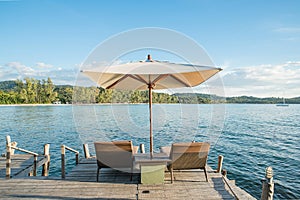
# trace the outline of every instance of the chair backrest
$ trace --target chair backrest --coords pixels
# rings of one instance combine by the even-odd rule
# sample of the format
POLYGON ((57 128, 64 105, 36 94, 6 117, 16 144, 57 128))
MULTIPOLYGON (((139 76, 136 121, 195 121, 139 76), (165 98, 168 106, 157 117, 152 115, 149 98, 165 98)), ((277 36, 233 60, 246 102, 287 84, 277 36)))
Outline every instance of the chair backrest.
POLYGON ((172 144, 170 156, 170 158, 172 161, 172 165, 173 169, 196 169, 203 168, 206 166, 210 145, 209 143, 201 142, 192 142, 188 143, 176 143, 172 144))
POLYGON ((123 168, 131 168, 133 164, 133 150, 132 141, 115 141, 111 142, 94 142, 96 154, 98 167, 103 168, 116 168, 114 169, 123 168))

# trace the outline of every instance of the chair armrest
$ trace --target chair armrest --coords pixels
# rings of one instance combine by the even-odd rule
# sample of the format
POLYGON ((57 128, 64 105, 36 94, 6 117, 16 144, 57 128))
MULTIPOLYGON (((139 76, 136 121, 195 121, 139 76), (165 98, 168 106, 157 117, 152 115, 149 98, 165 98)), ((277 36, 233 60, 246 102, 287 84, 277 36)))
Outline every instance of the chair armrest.
POLYGON ((171 147, 169 146, 163 146, 165 147, 160 147, 160 152, 166 154, 169 158, 170 155, 171 147))
POLYGON ((133 154, 134 154, 138 153, 139 147, 140 146, 133 146, 133 154))

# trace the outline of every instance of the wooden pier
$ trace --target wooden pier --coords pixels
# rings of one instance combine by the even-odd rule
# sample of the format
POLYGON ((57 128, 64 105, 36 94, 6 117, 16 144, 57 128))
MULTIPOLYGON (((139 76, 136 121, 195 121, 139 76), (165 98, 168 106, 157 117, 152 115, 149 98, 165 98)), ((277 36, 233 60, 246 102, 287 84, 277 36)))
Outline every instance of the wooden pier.
POLYGON ((202 171, 194 170, 179 171, 175 173, 176 179, 172 185, 170 175, 167 171, 165 174, 165 183, 156 185, 146 185, 140 184, 140 179, 139 174, 135 174, 130 182, 130 175, 126 173, 117 171, 110 169, 101 169, 99 182, 96 182, 96 176, 97 164, 94 158, 82 159, 79 164, 75 166, 71 172, 67 173, 64 181, 59 177, 39 177, 15 178, 8 180, 0 180, 0 193, 2 199, 136 199, 224 199, 228 200, 233 199, 256 199, 238 187, 231 181, 221 175, 208 167, 208 172, 209 182, 206 182, 205 177, 202 171))
MULTIPOLYGON (((34 156, 26 154, 14 154, 16 155, 11 155, 11 162, 10 166, 11 170, 10 177, 16 178, 19 177, 25 177, 29 175, 33 175, 35 164, 34 156)), ((6 157, 0 157, 0 178, 6 178, 7 168, 6 170, 7 161, 6 157)), ((44 164, 48 162, 48 158, 43 155, 39 155, 41 156, 37 156, 36 164, 36 168, 37 168, 44 165, 44 164)))
POLYGON ((0 157, 0 179, 4 175, 5 179, 9 179, 13 177, 36 176, 37 174, 38 167, 43 166, 42 172, 42 176, 46 176, 48 175, 50 160, 50 145, 45 143, 44 148, 44 154, 40 154, 24 149, 17 147, 17 142, 11 142, 11 138, 8 134, 6 137, 6 153, 0 157), (15 151, 20 151, 26 154, 15 154, 15 151))
MULTIPOLYGON (((219 156, 218 168, 215 170, 208 166, 207 168, 208 176, 208 183, 202 170, 188 170, 174 171, 175 181, 171 184, 171 177, 169 172, 165 171, 163 184, 140 184, 141 177, 140 173, 135 173, 132 178, 129 173, 117 171, 109 168, 101 169, 99 178, 99 182, 96 181, 97 169, 96 157, 90 157, 87 145, 84 145, 85 158, 79 160, 79 152, 64 145, 61 146, 62 153, 61 156, 61 177, 48 176, 50 157, 48 144, 44 146, 44 154, 42 155, 16 147, 16 142, 11 142, 9 135, 7 138, 7 151, 4 157, 0 157, 0 199, 51 199, 110 199, 171 199, 208 199, 219 200, 224 199, 229 200, 242 199, 240 200, 256 199, 249 194, 235 185, 235 181, 229 180, 221 174, 223 157, 219 156), (65 172, 65 149, 75 153, 76 165, 70 172, 65 172), (43 166, 41 176, 36 176, 38 166, 43 166), (14 150, 18 150, 28 154, 14 154, 14 150)), ((272 187, 272 169, 267 170, 262 200, 268 199, 274 192, 274 184, 272 187)))

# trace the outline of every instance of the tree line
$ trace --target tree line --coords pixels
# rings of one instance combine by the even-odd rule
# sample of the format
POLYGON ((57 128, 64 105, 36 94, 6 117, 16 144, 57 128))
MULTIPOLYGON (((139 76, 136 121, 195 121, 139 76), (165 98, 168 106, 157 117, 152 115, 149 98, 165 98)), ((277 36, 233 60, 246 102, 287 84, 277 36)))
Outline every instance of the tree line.
MULTIPOLYGON (((79 104, 88 103, 148 103, 148 91, 122 91, 110 89, 105 89, 98 87, 87 87, 71 86, 67 85, 59 86, 54 85, 51 79, 49 78, 46 80, 39 80, 32 78, 25 78, 24 80, 8 81, 4 81, 0 83, 0 104, 44 104, 55 103, 68 104, 75 103, 79 104)), ((179 103, 178 97, 167 94, 161 93, 153 93, 153 103, 179 103)))
POLYGON ((57 94, 54 90, 54 85, 51 79, 49 77, 47 80, 43 80, 41 81, 36 79, 30 78, 25 78, 24 81, 20 80, 4 82, 4 85, 8 85, 10 88, 4 88, 2 84, 2 88, 0 91, 0 103, 3 104, 41 104, 52 103, 55 99, 57 95, 57 94))
MULTIPOLYGON (((95 103, 148 103, 149 101, 148 91, 124 91, 109 89, 104 89, 100 87, 84 87, 65 85, 54 85, 51 79, 43 80, 39 80, 32 78, 25 78, 24 80, 8 81, 0 82, 0 104, 48 104, 53 103, 70 104, 74 103, 78 104, 95 103)), ((250 96, 230 97, 227 98, 209 94, 179 93, 170 95, 165 93, 161 93, 153 92, 152 98, 154 103, 172 103, 195 104, 227 103, 271 104, 281 103, 283 99, 278 97, 260 98, 250 96)), ((296 98, 285 99, 286 103, 295 104, 300 103, 300 97, 294 97, 296 98)))

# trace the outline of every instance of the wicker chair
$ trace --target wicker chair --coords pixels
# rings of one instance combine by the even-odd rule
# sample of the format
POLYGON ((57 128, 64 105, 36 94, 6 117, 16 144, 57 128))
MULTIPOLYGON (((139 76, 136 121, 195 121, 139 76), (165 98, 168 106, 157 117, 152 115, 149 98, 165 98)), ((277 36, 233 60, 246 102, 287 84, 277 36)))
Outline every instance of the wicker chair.
POLYGON ((132 180, 133 168, 133 154, 137 153, 139 147, 135 147, 132 145, 132 141, 115 141, 111 142, 95 142, 94 144, 96 153, 97 161, 97 182, 99 181, 99 177, 100 169, 103 168, 111 168, 122 171, 130 169, 131 170, 127 172, 130 172, 131 176, 130 180, 132 180))
POLYGON ((210 147, 209 143, 196 142, 193 142, 189 143, 174 143, 171 148, 167 148, 165 147, 161 148, 161 152, 169 154, 171 162, 169 163, 167 167, 170 172, 171 176, 171 182, 173 183, 174 178, 174 174, 173 170, 197 169, 203 169, 206 179, 207 183, 209 181, 208 180, 206 168, 207 160, 210 147))

